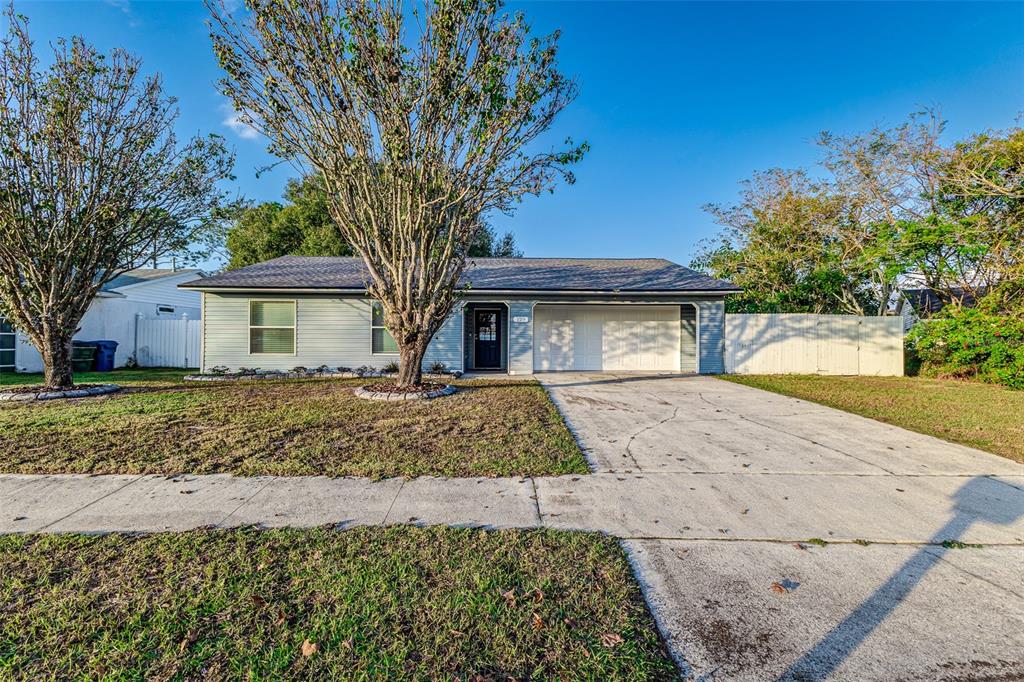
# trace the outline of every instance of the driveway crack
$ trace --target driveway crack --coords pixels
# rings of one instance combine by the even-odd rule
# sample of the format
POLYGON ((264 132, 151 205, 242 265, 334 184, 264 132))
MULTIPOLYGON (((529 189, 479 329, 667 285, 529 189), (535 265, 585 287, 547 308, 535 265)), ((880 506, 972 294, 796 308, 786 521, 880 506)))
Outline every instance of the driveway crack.
POLYGON ((637 469, 642 469, 631 450, 633 442, 637 437, 644 433, 660 426, 676 418, 680 409, 677 405, 670 416, 655 423, 646 426, 640 429, 631 435, 626 445, 625 451, 636 466, 637 469))

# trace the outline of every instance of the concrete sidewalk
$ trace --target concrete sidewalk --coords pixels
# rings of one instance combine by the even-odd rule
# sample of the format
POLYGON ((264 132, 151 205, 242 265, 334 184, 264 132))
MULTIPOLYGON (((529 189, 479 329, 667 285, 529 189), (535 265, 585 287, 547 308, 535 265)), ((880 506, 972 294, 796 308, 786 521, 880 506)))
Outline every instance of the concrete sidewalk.
POLYGON ((547 478, 391 479, 377 481, 355 478, 293 477, 176 476, 0 475, 0 532, 150 532, 245 525, 307 527, 325 525, 439 524, 493 528, 548 526, 554 528, 602 531, 620 538, 803 541, 817 537, 831 542, 928 543, 957 539, 966 543, 1024 546, 1024 476, 890 476, 647 472, 630 474, 612 473, 547 478), (936 538, 935 534, 953 517, 962 520, 955 536, 936 538))

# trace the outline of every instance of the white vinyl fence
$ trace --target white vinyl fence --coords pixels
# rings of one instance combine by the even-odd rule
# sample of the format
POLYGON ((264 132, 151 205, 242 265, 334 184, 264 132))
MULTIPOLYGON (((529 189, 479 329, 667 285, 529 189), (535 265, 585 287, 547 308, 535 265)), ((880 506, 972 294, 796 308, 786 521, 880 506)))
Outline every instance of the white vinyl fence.
POLYGON ((726 373, 749 374, 812 374, 901 376, 903 372, 903 319, 899 317, 866 317, 845 315, 786 314, 728 314, 725 323, 726 373))
POLYGON ((135 357, 140 367, 176 367, 187 368, 199 366, 200 333, 201 321, 189 319, 185 316, 179 319, 136 319, 135 357))

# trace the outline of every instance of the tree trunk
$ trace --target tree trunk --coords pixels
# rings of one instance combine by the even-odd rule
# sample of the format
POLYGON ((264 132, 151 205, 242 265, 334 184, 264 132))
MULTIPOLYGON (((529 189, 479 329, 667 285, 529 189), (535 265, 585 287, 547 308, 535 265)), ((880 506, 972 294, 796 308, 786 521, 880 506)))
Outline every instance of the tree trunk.
POLYGON ((400 387, 411 387, 419 385, 422 380, 422 364, 426 349, 426 344, 416 342, 400 346, 399 350, 400 360, 396 383, 400 387))
POLYGON ((44 339, 43 345, 40 349, 44 364, 44 377, 46 388, 53 390, 61 390, 70 388, 73 384, 72 345, 72 338, 68 336, 49 334, 44 339))

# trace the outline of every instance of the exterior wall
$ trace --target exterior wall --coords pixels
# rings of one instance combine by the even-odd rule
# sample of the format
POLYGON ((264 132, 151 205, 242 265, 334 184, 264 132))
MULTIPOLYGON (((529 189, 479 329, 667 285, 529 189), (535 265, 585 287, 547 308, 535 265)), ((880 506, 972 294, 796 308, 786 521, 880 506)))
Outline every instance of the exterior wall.
POLYGON ((699 308, 699 374, 720 374, 725 372, 725 307, 724 302, 721 298, 695 301, 699 308))
MULTIPOLYGON (((367 298, 311 294, 275 294, 213 293, 204 293, 202 367, 204 371, 214 366, 286 369, 298 366, 315 367, 319 365, 357 367, 362 366, 381 367, 398 359, 397 354, 372 354, 370 343, 370 304, 367 298), (248 300, 296 300, 296 353, 287 355, 249 354, 248 349, 248 300)), ((683 340, 680 351, 683 372, 694 371, 698 354, 701 374, 723 373, 724 369, 724 302, 719 298, 693 298, 687 297, 651 299, 616 297, 613 302, 680 304, 683 310, 698 308, 696 324, 700 339, 692 338, 692 322, 683 319, 683 340)), ((598 299, 582 297, 516 298, 504 297, 509 312, 506 325, 508 374, 533 374, 534 306, 538 303, 608 303, 609 299, 598 299)), ((465 354, 471 339, 467 335, 464 304, 459 304, 432 341, 424 361, 426 370, 435 362, 443 362, 449 369, 463 371, 465 354)), ((495 301, 481 296, 479 302, 495 301)), ((470 296, 465 303, 473 303, 470 296)))
MULTIPOLYGON (((374 354, 371 349, 370 300, 362 297, 342 297, 325 295, 227 294, 205 293, 202 341, 202 367, 204 371, 216 366, 225 366, 233 370, 243 367, 286 370, 296 366, 316 367, 325 364, 332 367, 343 366, 354 368, 364 365, 379 368, 399 359, 397 353, 374 354), (295 354, 249 354, 249 300, 296 300, 296 335, 295 354)), ((462 371, 462 311, 459 305, 432 340, 424 360, 424 367, 428 369, 435 362, 442 362, 450 369, 462 371)))
POLYGON ((697 338, 698 323, 697 316, 697 306, 683 303, 680 307, 680 373, 695 373, 698 367, 697 358, 697 351, 698 347, 697 338))
POLYGON ((509 374, 533 374, 533 307, 537 300, 517 300, 508 302, 510 319, 509 328, 508 356, 509 374))

